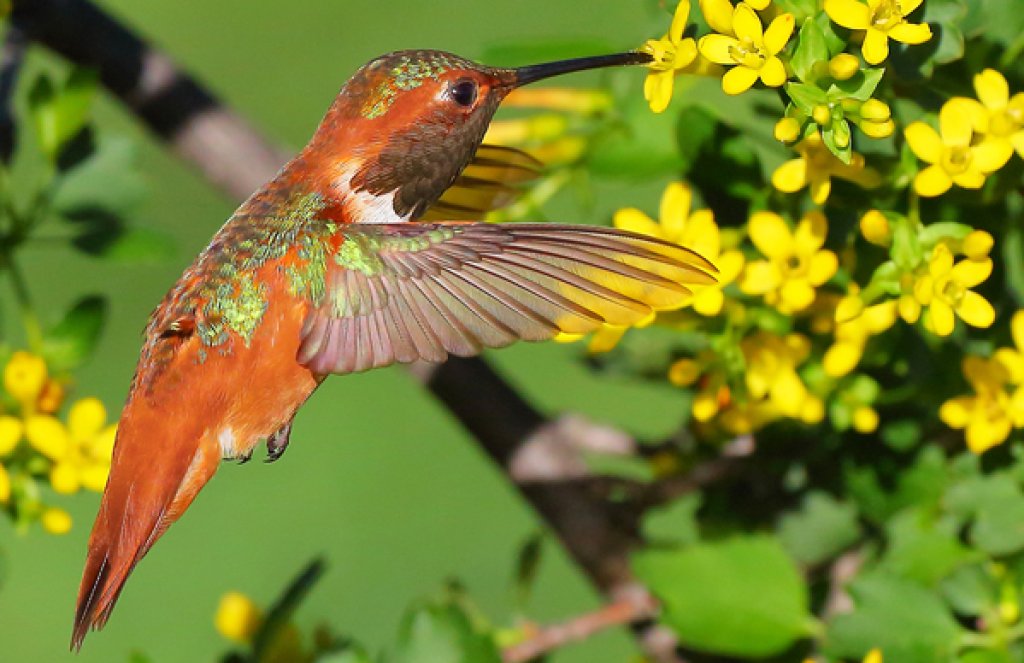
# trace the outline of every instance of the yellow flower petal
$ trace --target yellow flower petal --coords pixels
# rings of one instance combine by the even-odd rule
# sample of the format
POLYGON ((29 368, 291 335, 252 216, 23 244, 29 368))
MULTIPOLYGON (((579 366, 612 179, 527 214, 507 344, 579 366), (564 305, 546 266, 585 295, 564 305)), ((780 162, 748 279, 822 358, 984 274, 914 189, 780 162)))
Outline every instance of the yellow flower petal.
POLYGON ((734 9, 732 27, 736 38, 742 41, 749 40, 754 46, 759 48, 764 44, 762 24, 757 14, 750 6, 743 2, 739 2, 734 9))
POLYGON ((691 411, 695 419, 700 422, 706 422, 711 420, 719 411, 719 404, 716 395, 708 392, 701 392, 695 395, 691 408, 691 411))
POLYGON ((936 245, 929 260, 928 267, 929 274, 936 279, 944 276, 952 270, 953 266, 953 256, 948 246, 943 243, 936 245))
POLYGON ((9 475, 6 468, 3 464, 0 464, 0 504, 4 504, 9 503, 11 491, 11 483, 9 475))
MULTIPOLYGON (((956 314, 969 325, 980 328, 987 328, 991 326, 995 319, 995 311, 991 304, 981 295, 972 291, 966 291, 956 309, 956 314)), ((933 310, 936 303, 932 303, 933 310)))
POLYGON ((990 139, 982 142, 971 149, 972 164, 983 173, 992 173, 1004 166, 1013 155, 1013 144, 1006 140, 998 140, 990 139))
POLYGON ((663 239, 662 229, 660 225, 652 220, 640 210, 633 208, 625 208, 617 211, 613 217, 613 223, 616 228, 663 239))
POLYGON ((712 286, 698 289, 694 294, 692 304, 692 308, 701 315, 708 317, 713 317, 718 315, 721 311, 724 305, 724 294, 719 287, 712 286))
POLYGON ((668 378, 671 383, 677 386, 684 387, 694 384, 700 377, 703 371, 701 364, 689 358, 684 358, 673 363, 670 367, 668 373, 668 378))
POLYGON ((802 422, 813 425, 819 423, 824 419, 825 413, 825 403, 820 399, 813 396, 808 396, 801 405, 799 417, 802 422))
POLYGON ((913 296, 903 295, 898 299, 898 308, 900 316, 903 320, 909 324, 913 324, 917 322, 920 316, 921 310, 921 305, 913 296))
POLYGON ((974 230, 964 238, 961 249, 964 255, 973 260, 984 260, 991 252, 994 246, 994 237, 986 231, 982 230, 974 230))
POLYGON ((980 170, 972 169, 953 176, 952 179, 955 184, 963 188, 974 189, 980 189, 984 184, 985 176, 980 170))
POLYGON ((992 272, 993 268, 993 263, 991 259, 986 258, 981 260, 962 260, 950 269, 950 277, 959 284, 967 288, 971 288, 976 286, 988 279, 992 272))
POLYGON ((626 332, 627 328, 609 325, 604 325, 595 332, 588 346, 588 352, 598 354, 610 351, 617 345, 626 332))
POLYGON ((888 37, 886 33, 873 27, 869 27, 866 32, 864 41, 862 47, 862 54, 866 62, 870 64, 875 65, 882 63, 888 56, 889 50, 888 41, 888 37))
POLYGON ((1003 419, 985 423, 981 425, 975 424, 967 426, 966 437, 968 447, 973 453, 980 454, 1001 443, 1009 436, 1011 425, 1009 419, 1003 419))
POLYGON ((831 181, 827 174, 822 172, 810 175, 810 194, 813 202, 818 205, 823 205, 827 200, 830 194, 831 186, 831 181))
POLYGON ((974 87, 979 99, 984 106, 991 110, 1001 110, 1008 105, 1010 98, 1009 86, 1005 78, 1000 72, 989 68, 974 76, 974 87))
POLYGON ((81 487, 78 470, 69 462, 59 462, 51 469, 49 479, 54 491, 61 494, 72 494, 78 491, 81 487))
POLYGON ((917 193, 924 197, 935 197, 944 193, 950 189, 953 183, 952 179, 947 172, 938 165, 932 165, 919 172, 915 177, 914 182, 914 188, 917 193))
POLYGON ((814 254, 810 261, 807 277, 810 284, 816 287, 822 285, 834 276, 838 268, 838 258, 834 252, 826 250, 822 250, 814 254))
POLYGON ((674 13, 668 36, 672 42, 677 43, 681 41, 687 25, 691 6, 690 0, 679 0, 674 13))
POLYGON ((1019 310, 1012 316, 1011 323, 1012 336, 1017 349, 1024 353, 1024 310, 1019 310))
POLYGON ((751 240, 762 254, 770 258, 783 259, 794 252, 794 238, 788 226, 781 216, 772 212, 760 211, 753 214, 749 219, 748 230, 751 240))
POLYGON ((722 284, 721 266, 716 263, 719 256, 721 240, 719 228, 714 220, 714 216, 711 210, 704 209, 693 212, 685 222, 685 227, 677 239, 677 243, 698 253, 714 263, 719 269, 718 281, 722 284))
POLYGON ((825 0, 824 9, 831 20, 844 27, 851 29, 867 29, 871 23, 871 16, 869 8, 856 0, 825 0))
POLYGON ((65 534, 70 531, 72 524, 71 516, 64 510, 54 507, 50 507, 43 512, 40 519, 43 528, 48 532, 55 535, 60 535, 65 534))
POLYGON ((811 305, 814 300, 814 289, 808 281, 801 279, 788 279, 783 283, 779 293, 781 300, 780 310, 789 313, 802 311, 811 305))
POLYGON ((969 146, 973 135, 973 127, 970 115, 960 103, 946 103, 941 108, 939 114, 940 135, 944 144, 949 147, 958 147, 965 148, 969 146))
POLYGON ((105 408, 99 399, 92 397, 79 400, 69 410, 67 427, 72 439, 78 442, 86 441, 98 433, 105 423, 107 415, 105 408))
POLYGON ((666 110, 671 101, 674 84, 674 74, 670 71, 650 71, 645 79, 644 86, 644 95, 649 104, 650 109, 655 113, 660 113, 666 110))
MULTIPOLYGON (((905 17, 913 13, 923 2, 923 0, 897 0, 897 6, 901 14, 905 17)), ((882 663, 880 657, 878 663, 882 663)), ((863 662, 867 663, 867 661, 863 662)))
POLYGON ((944 149, 942 139, 938 133, 930 126, 922 122, 914 122, 905 128, 905 137, 913 153, 920 159, 930 164, 936 164, 941 160, 944 149))
POLYGON ((945 401, 939 409, 939 418, 948 426, 955 429, 961 429, 965 428, 970 420, 970 407, 973 400, 969 397, 958 397, 945 401))
POLYGON ((109 473, 109 464, 94 462, 85 465, 80 471, 80 478, 82 486, 93 492, 102 493, 105 487, 109 473))
POLYGON ((735 38, 722 34, 710 34, 701 38, 698 43, 698 47, 701 54, 707 59, 717 64, 726 65, 731 65, 737 63, 732 54, 735 49, 739 47, 739 43, 735 38))
POLYGON ((803 188, 807 183, 808 164, 806 160, 802 158, 787 161, 778 167, 772 174, 772 183, 775 188, 785 193, 793 193, 803 188))
POLYGON ((112 459, 113 449, 116 437, 117 425, 111 424, 105 428, 92 439, 87 448, 90 455, 94 458, 108 462, 112 459))
POLYGON ((888 32, 888 36, 892 39, 899 42, 910 45, 916 45, 924 43, 930 40, 933 35, 929 24, 911 24, 905 22, 895 26, 888 32))
POLYGON ((723 287, 733 282, 740 274, 744 268, 745 260, 744 256, 741 251, 731 250, 719 255, 715 263, 719 270, 718 279, 719 288, 723 287))
POLYGON ((795 23, 795 19, 793 15, 789 13, 785 13, 778 16, 773 20, 764 34, 764 45, 768 55, 775 56, 785 47, 793 32, 795 23))
POLYGON ((21 420, 10 416, 0 415, 0 457, 6 456, 16 448, 22 437, 24 431, 24 427, 21 420))
POLYGON ((673 182, 667 186, 661 198, 659 214, 660 223, 663 228, 662 236, 670 241, 678 242, 683 232, 692 202, 692 192, 688 187, 679 182, 673 182))
POLYGON ((771 56, 764 64, 760 70, 759 76, 762 82, 769 87, 780 87, 787 81, 787 74, 784 66, 781 60, 775 56, 771 56))
POLYGON ((758 70, 752 69, 741 65, 737 65, 728 71, 722 78, 722 86, 725 93, 731 95, 738 95, 748 90, 757 80, 759 76, 758 70))
POLYGON ((821 248, 824 244, 828 228, 827 220, 820 211, 812 211, 804 216, 797 225, 794 234, 794 250, 801 254, 810 254, 821 248))
POLYGON ((17 351, 12 354, 5 368, 3 377, 4 387, 8 394, 20 403, 24 407, 28 404, 33 404, 43 388, 47 379, 47 369, 43 359, 24 351, 17 351))
POLYGON ((931 326, 931 330, 938 336, 949 336, 953 332, 955 323, 952 309, 946 304, 938 299, 934 299, 929 307, 929 318, 931 326))
POLYGON ((777 376, 770 390, 770 400, 784 415, 791 417, 798 417, 807 396, 807 389, 794 371, 790 370, 783 372, 777 376))
POLYGON ((780 273, 775 265, 767 261, 753 261, 746 264, 743 277, 739 284, 741 291, 749 295, 762 295, 778 287, 782 281, 780 273))
POLYGON ((828 348, 823 358, 823 369, 829 376, 837 378, 847 375, 857 366, 862 356, 863 348, 860 344, 847 342, 837 342, 828 348))
POLYGON ((66 429, 57 419, 48 415, 34 415, 27 419, 25 425, 25 433, 29 443, 41 453, 51 459, 56 460, 62 459, 68 454, 70 443, 66 429))
POLYGON ((733 19, 733 7, 729 0, 700 0, 700 7, 707 23, 714 31, 727 35, 733 35, 732 21, 733 19))
POLYGON ((222 597, 214 619, 216 629, 223 637, 240 644, 246 644, 250 642, 258 630, 263 620, 260 610, 250 598, 238 592, 228 592, 222 597))

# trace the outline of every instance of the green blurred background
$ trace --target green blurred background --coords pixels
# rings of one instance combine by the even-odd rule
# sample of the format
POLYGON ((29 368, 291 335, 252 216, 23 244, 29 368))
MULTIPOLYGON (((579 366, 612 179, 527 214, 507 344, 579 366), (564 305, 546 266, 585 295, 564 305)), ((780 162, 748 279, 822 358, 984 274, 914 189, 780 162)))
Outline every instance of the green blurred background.
MULTIPOLYGON (((221 593, 238 589, 266 605, 311 556, 323 554, 330 571, 297 615, 304 630, 321 620, 377 649, 391 638, 404 606, 453 577, 461 579, 490 615, 505 620, 512 606, 510 584, 517 547, 540 526, 535 516, 450 416, 401 370, 391 369, 327 382, 297 418, 292 447, 279 464, 226 465, 188 513, 135 572, 106 631, 89 638, 79 662, 124 661, 136 648, 159 662, 212 660, 227 647, 213 629, 212 618, 221 593)), ((271 137, 296 149, 306 140, 342 82, 367 59, 392 49, 436 47, 479 59, 499 45, 578 41, 593 48, 629 48, 665 29, 667 15, 654 2, 517 0, 513 2, 446 1, 294 0, 283 4, 246 0, 109 0, 100 3, 167 51, 271 137)), ((235 206, 146 135, 112 100, 103 98, 96 111, 102 135, 127 135, 139 146, 139 169, 150 190, 138 222, 173 234, 178 248, 175 258, 155 265, 127 266, 89 260, 67 248, 33 246, 23 255, 35 299, 50 323, 79 296, 97 291, 112 296, 112 316, 96 357, 80 372, 75 396, 98 395, 114 413, 122 402, 136 361, 141 329, 150 310, 235 206)), ((22 538, 0 520, 0 637, 6 662, 73 660, 67 649, 74 600, 97 496, 86 494, 70 500, 76 526, 60 539, 37 530, 22 538)), ((489 355, 496 366, 546 411, 576 410, 647 436, 665 435, 681 417, 684 407, 670 390, 598 377, 581 364, 579 346, 522 345, 489 355)), ((531 607, 533 618, 554 621, 594 607, 599 599, 557 547, 549 545, 531 607)), ((615 206, 634 205, 654 211, 663 180, 631 184, 596 183, 594 205, 584 220, 604 223, 615 206)), ((559 663, 624 660, 632 650, 626 636, 613 632, 554 656, 559 663)), ((551 205, 548 214, 584 215, 568 194, 551 205)), ((581 85, 598 80, 581 74, 570 82, 581 85)), ((634 73, 639 95, 643 72, 634 73)))

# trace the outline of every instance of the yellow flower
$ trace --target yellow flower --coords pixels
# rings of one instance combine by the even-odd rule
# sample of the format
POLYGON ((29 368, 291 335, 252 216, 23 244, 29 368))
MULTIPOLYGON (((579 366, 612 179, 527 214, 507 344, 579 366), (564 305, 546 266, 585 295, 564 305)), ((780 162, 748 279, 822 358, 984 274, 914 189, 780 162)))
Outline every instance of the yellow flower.
POLYGON ((862 155, 853 152, 850 164, 844 163, 829 150, 818 133, 813 133, 798 144, 795 148, 801 157, 786 162, 779 166, 772 175, 772 185, 781 192, 793 193, 809 185, 812 200, 819 205, 825 204, 831 191, 831 178, 836 177, 853 182, 862 187, 871 188, 878 186, 881 181, 879 174, 873 169, 865 167, 865 161, 862 155))
POLYGON ((853 415, 853 428, 858 432, 864 434, 872 433, 877 429, 879 422, 879 416, 876 410, 866 404, 855 408, 853 415))
POLYGON ((4 415, 0 415, 0 457, 3 457, 11 453, 17 446, 21 439, 24 432, 24 426, 22 421, 13 417, 4 415))
POLYGON ((11 493, 11 483, 9 475, 6 468, 3 464, 0 464, 0 504, 5 504, 9 502, 11 493))
POLYGON ((1007 81, 1001 73, 992 69, 986 69, 974 77, 974 86, 978 100, 958 97, 949 102, 962 105, 971 118, 974 130, 978 133, 985 135, 985 140, 995 142, 1009 158, 1014 149, 1024 158, 1024 93, 1017 93, 1011 97, 1007 81))
POLYGON ((668 185, 661 198, 658 223, 636 208, 621 209, 614 215, 613 223, 618 228, 652 236, 689 248, 703 256, 718 267, 717 282, 711 285, 694 287, 692 299, 688 302, 700 315, 715 316, 720 312, 724 303, 723 289, 737 278, 743 268, 744 260, 742 253, 735 250, 721 252, 721 234, 711 210, 704 209, 691 212, 692 190, 684 184, 676 182, 668 185))
POLYGON ((932 37, 931 28, 926 24, 914 24, 906 22, 906 17, 919 7, 923 0, 867 0, 867 4, 853 0, 825 0, 824 9, 832 21, 844 27, 855 30, 866 30, 862 51, 865 60, 870 64, 879 64, 888 57, 889 49, 888 40, 914 45, 924 43, 932 37))
POLYGON ((756 400, 767 399, 774 409, 785 416, 802 420, 808 423, 816 423, 824 417, 824 407, 820 399, 809 393, 796 371, 797 367, 806 360, 810 352, 810 341, 800 334, 791 334, 781 337, 763 331, 744 338, 740 345, 746 361, 746 386, 751 396, 756 400))
POLYGON ((249 644, 262 624, 263 616, 260 610, 250 598, 240 592, 228 592, 222 596, 214 620, 216 630, 227 639, 240 644, 249 644))
POLYGON ((28 441, 39 453, 48 458, 55 461, 62 458, 68 454, 70 444, 67 431, 63 424, 53 416, 47 415, 32 415, 25 420, 25 434, 28 441))
POLYGON ((696 358, 686 358, 678 360, 669 367, 668 380, 676 386, 687 387, 697 384, 698 388, 691 406, 691 411, 695 420, 702 423, 709 421, 732 404, 732 397, 725 373, 717 365, 717 358, 711 350, 705 350, 698 354, 696 358))
POLYGON ((939 132, 923 122, 914 122, 905 129, 905 135, 908 145, 917 157, 930 165, 917 174, 914 181, 915 191, 921 196, 932 197, 944 194, 954 183, 963 188, 976 189, 981 188, 987 175, 999 169, 1006 163, 1009 155, 997 141, 973 142, 974 134, 971 115, 963 103, 951 101, 943 105, 939 114, 939 132))
POLYGON ((787 78, 785 67, 778 54, 785 46, 793 32, 795 20, 792 14, 786 13, 777 15, 765 31, 755 10, 747 3, 741 2, 734 9, 727 25, 724 16, 717 16, 712 27, 718 30, 718 34, 709 34, 699 40, 699 49, 702 55, 712 62, 733 67, 723 76, 722 86, 725 92, 732 95, 739 94, 749 89, 759 78, 768 87, 778 87, 784 84, 787 78))
POLYGON ((878 648, 873 648, 867 653, 861 663, 883 663, 883 656, 882 651, 878 648))
POLYGON ((827 234, 827 221, 820 212, 814 211, 804 216, 793 233, 780 215, 770 212, 757 212, 750 219, 748 228, 752 242, 769 259, 749 262, 739 286, 745 294, 764 296, 767 303, 788 314, 806 309, 814 300, 816 287, 823 285, 837 272, 838 258, 832 251, 822 248, 827 234))
POLYGON ((44 360, 40 357, 24 351, 15 351, 11 357, 4 371, 4 388, 26 411, 35 411, 35 402, 47 381, 47 370, 44 360))
POLYGON ((1009 380, 1018 385, 1024 385, 1024 310, 1018 310, 1011 319, 1011 330, 1015 348, 999 348, 994 354, 994 359, 1004 366, 1008 372, 1009 380))
POLYGON ((993 268, 991 259, 977 260, 963 260, 954 265, 954 259, 949 247, 940 243, 935 248, 929 261, 927 273, 918 276, 914 283, 914 296, 920 306, 929 308, 925 326, 938 336, 948 336, 954 329, 954 313, 968 324, 975 327, 987 328, 994 322, 995 314, 993 307, 984 297, 969 289, 987 280, 993 268))
POLYGON ((833 377, 841 377, 851 372, 859 362, 870 337, 886 331, 895 323, 897 315, 897 307, 895 299, 879 304, 867 307, 857 316, 851 320, 837 323, 835 329, 835 342, 826 352, 823 359, 823 367, 826 373, 833 377))
POLYGON ((647 75, 644 85, 644 96, 653 112, 660 113, 666 109, 672 97, 675 73, 692 64, 698 55, 696 44, 692 38, 683 38, 687 23, 691 6, 689 0, 680 0, 676 8, 668 34, 659 39, 647 41, 640 50, 649 54, 655 59, 648 66, 650 70, 647 75))
POLYGON ((117 424, 106 425, 106 410, 98 399, 89 397, 78 401, 69 410, 67 427, 68 443, 67 452, 56 460, 50 475, 51 483, 57 492, 72 493, 82 487, 95 492, 102 492, 108 476, 117 424))
POLYGON ((55 535, 60 535, 68 533, 72 526, 72 520, 70 515, 62 509, 55 507, 49 507, 44 510, 40 518, 43 528, 48 532, 55 535))
POLYGON ((940 419, 952 428, 965 430, 967 444, 971 451, 978 454, 1005 441, 1014 427, 1024 427, 1024 389, 1018 388, 1012 396, 1007 390, 1010 379, 1009 371, 998 361, 969 355, 963 359, 963 373, 974 390, 974 395, 956 397, 945 402, 939 410, 940 419))

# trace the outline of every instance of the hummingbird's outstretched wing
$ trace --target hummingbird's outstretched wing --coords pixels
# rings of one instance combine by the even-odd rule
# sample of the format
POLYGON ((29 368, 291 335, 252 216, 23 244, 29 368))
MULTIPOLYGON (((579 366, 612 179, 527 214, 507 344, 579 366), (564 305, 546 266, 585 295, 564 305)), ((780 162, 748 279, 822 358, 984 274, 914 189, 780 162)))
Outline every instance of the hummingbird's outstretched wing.
POLYGON ((506 207, 516 200, 522 192, 521 186, 539 177, 543 168, 542 163, 524 151, 515 148, 483 144, 479 146, 471 162, 439 200, 426 210, 421 221, 432 221, 473 220, 482 218, 489 211, 506 207))
POLYGON ((561 333, 586 333, 606 324, 633 325, 654 311, 682 306, 690 292, 686 285, 713 283, 714 266, 688 249, 643 235, 608 228, 552 224, 420 223, 385 225, 352 224, 341 229, 342 243, 328 263, 323 301, 308 314, 302 328, 297 360, 318 374, 351 373, 399 362, 442 361, 450 354, 469 357, 488 347, 501 347, 518 340, 547 340, 561 333))

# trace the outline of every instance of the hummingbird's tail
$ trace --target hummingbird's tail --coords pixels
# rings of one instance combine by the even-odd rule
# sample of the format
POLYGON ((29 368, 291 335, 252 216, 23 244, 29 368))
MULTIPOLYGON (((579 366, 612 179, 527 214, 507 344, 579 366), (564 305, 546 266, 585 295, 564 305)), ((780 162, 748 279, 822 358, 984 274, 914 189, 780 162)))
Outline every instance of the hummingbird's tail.
POLYGON ((119 426, 110 475, 89 541, 87 559, 79 591, 71 644, 73 650, 79 650, 89 630, 102 628, 106 623, 124 585, 133 568, 169 526, 184 512, 200 489, 213 475, 220 459, 218 445, 200 430, 186 430, 187 422, 169 421, 167 415, 141 395, 137 395, 128 404, 119 426), (169 433, 176 435, 193 435, 198 442, 192 455, 163 440, 170 426, 179 428, 169 433))

